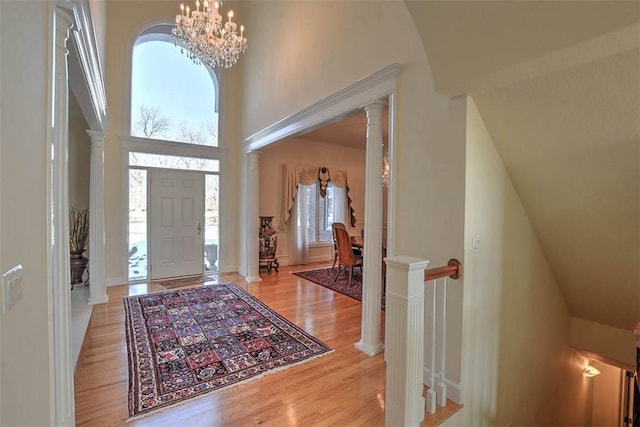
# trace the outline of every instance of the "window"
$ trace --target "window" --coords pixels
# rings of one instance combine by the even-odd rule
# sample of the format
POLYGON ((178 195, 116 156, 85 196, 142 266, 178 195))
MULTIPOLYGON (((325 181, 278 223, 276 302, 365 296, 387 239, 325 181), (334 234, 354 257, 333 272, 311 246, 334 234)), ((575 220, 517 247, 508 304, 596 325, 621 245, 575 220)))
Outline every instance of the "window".
POLYGON ((150 29, 138 38, 133 50, 132 63, 130 132, 132 136, 209 146, 218 146, 218 115, 216 107, 217 97, 215 74, 202 65, 196 65, 171 42, 163 39, 167 36, 158 33, 152 34, 150 29))
POLYGON ((144 30, 134 42, 131 60, 130 136, 136 137, 128 141, 129 197, 128 273, 130 281, 143 280, 149 277, 147 253, 155 236, 148 235, 148 219, 153 216, 152 205, 147 203, 152 184, 149 180, 151 169, 157 168, 200 171, 205 177, 205 192, 204 196, 205 220, 203 247, 204 265, 205 271, 216 271, 220 268, 218 256, 221 245, 219 196, 222 178, 220 171, 222 161, 219 157, 218 142, 218 78, 216 73, 203 65, 196 65, 174 45, 171 36, 173 24, 158 23, 144 30), (188 146, 184 143, 198 145, 199 147, 188 146))
POLYGON ((339 197, 344 198, 344 191, 341 191, 331 183, 328 184, 326 194, 324 198, 320 195, 319 183, 303 187, 306 191, 307 211, 308 215, 307 220, 308 243, 320 243, 332 241, 332 225, 334 221, 343 222, 344 214, 341 214, 339 206, 344 207, 344 203, 339 203, 339 197))

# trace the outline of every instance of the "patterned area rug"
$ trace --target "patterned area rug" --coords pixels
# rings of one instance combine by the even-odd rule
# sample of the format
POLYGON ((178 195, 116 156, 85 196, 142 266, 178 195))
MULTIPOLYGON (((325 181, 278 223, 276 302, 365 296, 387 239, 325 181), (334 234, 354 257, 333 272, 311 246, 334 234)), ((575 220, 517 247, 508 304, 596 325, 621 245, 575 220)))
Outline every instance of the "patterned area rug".
POLYGON ((173 279, 163 279, 152 282, 167 289, 171 289, 202 283, 213 280, 215 280, 215 276, 209 275, 199 275, 195 276, 192 276, 173 279))
MULTIPOLYGON (((291 273, 295 275, 320 285, 358 300, 362 301, 362 274, 359 268, 354 270, 351 286, 348 283, 348 271, 341 273, 334 284, 334 278, 337 271, 329 267, 325 268, 295 272, 291 273)), ((385 310, 385 295, 382 295, 381 308, 385 310)))
POLYGON ((124 298, 126 318, 125 322, 129 365, 129 414, 131 418, 137 418, 179 403, 234 385, 310 360, 333 351, 323 343, 288 321, 231 282, 124 298))

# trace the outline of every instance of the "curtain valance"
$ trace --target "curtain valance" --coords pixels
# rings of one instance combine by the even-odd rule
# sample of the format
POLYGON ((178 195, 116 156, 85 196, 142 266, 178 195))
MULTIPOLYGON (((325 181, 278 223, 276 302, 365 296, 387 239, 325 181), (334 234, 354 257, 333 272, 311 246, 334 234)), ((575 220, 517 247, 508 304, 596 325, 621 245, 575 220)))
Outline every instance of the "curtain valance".
POLYGON ((355 213, 352 207, 352 200, 349 194, 350 191, 348 185, 346 172, 340 170, 324 167, 312 167, 289 164, 283 164, 284 187, 283 192, 283 220, 285 225, 288 223, 298 190, 298 184, 309 185, 319 182, 320 186, 320 193, 323 198, 326 194, 326 189, 329 182, 333 183, 335 187, 345 188, 348 202, 348 209, 351 226, 355 226, 356 222, 355 213))

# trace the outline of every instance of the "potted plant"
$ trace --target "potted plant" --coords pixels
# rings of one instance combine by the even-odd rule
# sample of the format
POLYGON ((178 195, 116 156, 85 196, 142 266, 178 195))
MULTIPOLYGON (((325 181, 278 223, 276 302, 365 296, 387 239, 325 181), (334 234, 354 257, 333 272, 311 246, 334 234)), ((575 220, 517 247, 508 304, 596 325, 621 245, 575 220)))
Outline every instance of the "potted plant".
POLYGON ((88 262, 88 258, 82 255, 86 250, 86 245, 88 238, 89 226, 88 209, 79 209, 74 207, 70 209, 70 232, 69 236, 70 250, 71 280, 72 289, 74 284, 82 283, 82 278, 88 262))

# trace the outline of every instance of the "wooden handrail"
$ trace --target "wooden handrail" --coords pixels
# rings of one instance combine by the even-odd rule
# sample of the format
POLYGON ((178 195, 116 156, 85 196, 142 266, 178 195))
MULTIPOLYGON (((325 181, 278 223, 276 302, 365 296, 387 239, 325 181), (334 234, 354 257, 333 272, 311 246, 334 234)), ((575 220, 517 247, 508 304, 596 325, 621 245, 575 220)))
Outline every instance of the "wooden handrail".
POLYGON ((447 266, 437 267, 425 270, 424 281, 429 281, 434 280, 445 277, 449 277, 453 279, 459 279, 462 275, 462 263, 458 260, 453 258, 448 261, 447 266))

